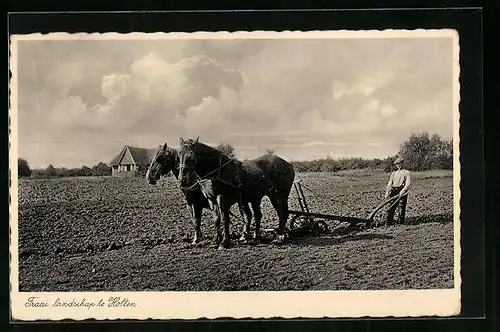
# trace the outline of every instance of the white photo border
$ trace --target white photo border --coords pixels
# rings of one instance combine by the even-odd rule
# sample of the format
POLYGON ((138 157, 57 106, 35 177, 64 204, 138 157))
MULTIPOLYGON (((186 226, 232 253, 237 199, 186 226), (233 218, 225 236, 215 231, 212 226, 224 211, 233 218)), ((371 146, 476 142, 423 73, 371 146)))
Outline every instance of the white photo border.
POLYGON ((10 98, 11 106, 9 110, 10 128, 9 141, 10 181, 10 294, 12 319, 23 321, 46 320, 56 321, 65 319, 80 320, 93 318, 98 320, 133 319, 137 320, 154 319, 189 319, 230 317, 235 318, 340 318, 381 317, 412 317, 433 316, 446 317, 458 315, 461 309, 460 228, 460 142, 459 131, 460 125, 459 104, 460 98, 459 75, 459 37, 457 31, 450 29, 435 29, 399 30, 378 30, 287 31, 279 32, 268 31, 140 33, 59 33, 18 35, 11 36, 11 49, 10 68, 12 76, 10 84, 10 98), (453 38, 453 114, 454 132, 453 136, 454 256, 454 287, 450 289, 422 290, 344 291, 256 292, 28 292, 19 292, 18 246, 18 171, 16 162, 18 157, 17 76, 17 42, 29 40, 72 40, 195 39, 251 39, 346 38, 453 38), (88 302, 95 305, 68 308, 55 308, 51 306, 58 298, 64 301, 88 302), (109 298, 128 299, 130 307, 109 307, 109 298), (47 303, 47 307, 31 307, 29 298, 41 303, 47 303), (101 299, 104 305, 99 305, 101 299))

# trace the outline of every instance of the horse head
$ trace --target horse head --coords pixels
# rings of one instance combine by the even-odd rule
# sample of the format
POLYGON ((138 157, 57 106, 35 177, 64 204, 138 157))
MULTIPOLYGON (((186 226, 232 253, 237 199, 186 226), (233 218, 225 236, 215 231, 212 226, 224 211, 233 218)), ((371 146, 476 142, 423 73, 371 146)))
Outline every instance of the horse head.
POLYGON ((166 143, 162 146, 160 145, 155 155, 152 160, 148 169, 145 177, 148 183, 152 185, 156 184, 160 177, 165 175, 172 171, 177 171, 177 155, 175 150, 168 147, 166 143))
POLYGON ((197 159, 196 150, 197 144, 198 146, 199 137, 195 140, 190 139, 184 140, 181 136, 180 140, 179 161, 179 173, 178 178, 181 187, 185 187, 192 183, 196 172, 195 170, 197 159))

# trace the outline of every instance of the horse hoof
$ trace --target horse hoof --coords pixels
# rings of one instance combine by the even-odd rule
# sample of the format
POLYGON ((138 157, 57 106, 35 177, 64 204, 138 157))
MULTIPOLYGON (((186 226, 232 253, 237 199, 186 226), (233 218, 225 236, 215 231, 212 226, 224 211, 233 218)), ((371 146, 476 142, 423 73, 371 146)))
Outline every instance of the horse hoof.
POLYGON ((259 241, 262 240, 262 237, 260 233, 259 234, 255 233, 253 235, 253 240, 259 241))
POLYGON ((226 249, 227 249, 231 246, 231 242, 227 241, 222 241, 221 245, 220 243, 219 246, 219 250, 226 249))
POLYGON ((285 243, 285 235, 278 235, 276 239, 272 242, 275 244, 279 244, 280 245, 285 243))

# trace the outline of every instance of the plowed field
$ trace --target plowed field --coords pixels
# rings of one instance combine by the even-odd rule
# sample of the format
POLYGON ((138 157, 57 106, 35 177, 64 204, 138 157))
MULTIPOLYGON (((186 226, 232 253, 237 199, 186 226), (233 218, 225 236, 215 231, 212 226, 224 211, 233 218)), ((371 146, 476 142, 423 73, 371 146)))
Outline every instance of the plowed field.
MULTIPOLYGON (((334 233, 296 238, 281 246, 271 244, 243 245, 237 244, 226 250, 216 250, 211 241, 214 231, 211 215, 205 210, 202 225, 204 241, 194 246, 190 244, 193 228, 183 199, 173 179, 165 179, 153 187, 140 178, 76 178, 41 180, 21 180, 19 186, 19 275, 20 291, 126 291, 309 290, 408 289, 453 288, 453 190, 451 173, 434 172, 413 174, 413 185, 408 201, 406 225, 397 225, 347 233, 334 233)), ((315 212, 364 217, 382 201, 388 174, 354 172, 339 174, 310 173, 297 175, 310 190, 305 191, 311 210, 315 212)), ((277 227, 277 217, 266 198, 263 203, 263 227, 277 227)), ((231 232, 237 237, 242 227, 241 221, 232 218, 231 232)), ((290 209, 299 209, 293 192, 290 198, 290 209)))

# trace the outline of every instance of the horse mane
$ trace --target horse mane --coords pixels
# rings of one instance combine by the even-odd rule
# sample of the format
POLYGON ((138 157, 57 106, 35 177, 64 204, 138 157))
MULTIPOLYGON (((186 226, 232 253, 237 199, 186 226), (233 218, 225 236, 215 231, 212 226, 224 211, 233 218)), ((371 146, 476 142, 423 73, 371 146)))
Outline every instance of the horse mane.
POLYGON ((171 157, 173 157, 173 161, 172 170, 177 168, 177 165, 179 161, 179 150, 175 148, 168 146, 167 146, 165 150, 160 146, 157 150, 153 158, 153 159, 152 163, 158 156, 158 155, 163 154, 167 159, 165 160, 171 160, 171 157))
POLYGON ((170 154, 177 155, 178 157, 179 151, 179 150, 175 148, 168 146, 167 145, 166 154, 170 154))
POLYGON ((231 158, 226 155, 221 151, 216 148, 210 146, 201 142, 197 141, 193 139, 188 139, 184 141, 183 146, 195 151, 195 153, 199 154, 203 157, 209 159, 215 159, 220 160, 223 162, 227 162, 231 159, 235 160, 235 158, 231 158), (216 157, 213 157, 215 153, 216 157))
POLYGON ((171 159, 173 163, 171 167, 172 167, 172 171, 176 170, 178 168, 179 160, 179 150, 175 148, 168 146, 167 145, 166 151, 164 151, 165 154, 170 161, 171 159), (172 159, 173 157, 173 161, 172 159))

